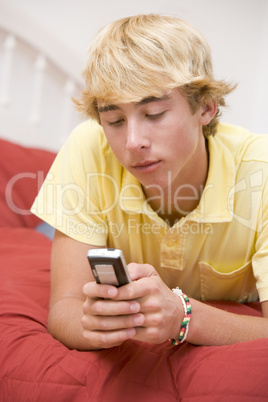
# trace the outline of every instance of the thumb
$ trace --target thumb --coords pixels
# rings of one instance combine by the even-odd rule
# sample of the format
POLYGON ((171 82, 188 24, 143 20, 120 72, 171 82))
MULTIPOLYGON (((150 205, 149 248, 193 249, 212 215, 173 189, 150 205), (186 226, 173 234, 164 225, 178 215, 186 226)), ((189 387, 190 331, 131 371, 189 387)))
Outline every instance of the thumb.
POLYGON ((158 276, 158 274, 152 265, 148 264, 144 264, 130 263, 129 265, 128 263, 128 268, 130 276, 133 281, 136 280, 147 277, 154 276, 158 276))

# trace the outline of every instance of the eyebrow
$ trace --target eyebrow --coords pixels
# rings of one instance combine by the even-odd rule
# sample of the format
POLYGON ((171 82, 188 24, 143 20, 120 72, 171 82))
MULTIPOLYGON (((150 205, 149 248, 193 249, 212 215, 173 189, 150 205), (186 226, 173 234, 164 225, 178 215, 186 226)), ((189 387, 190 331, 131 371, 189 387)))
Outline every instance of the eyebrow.
MULTIPOLYGON (((135 104, 138 106, 139 106, 147 104, 153 102, 159 102, 167 99, 171 99, 169 95, 164 95, 163 97, 159 97, 151 96, 144 98, 140 101, 135 104)), ((106 105, 98 107, 98 112, 101 113, 107 112, 109 111, 120 110, 120 108, 118 105, 114 104, 109 104, 111 105, 106 105)))

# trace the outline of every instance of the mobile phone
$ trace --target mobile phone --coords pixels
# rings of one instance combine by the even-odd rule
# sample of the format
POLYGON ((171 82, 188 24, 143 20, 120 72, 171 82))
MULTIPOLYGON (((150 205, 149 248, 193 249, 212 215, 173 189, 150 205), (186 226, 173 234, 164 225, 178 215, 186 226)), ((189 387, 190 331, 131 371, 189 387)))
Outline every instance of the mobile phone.
POLYGON ((87 255, 88 260, 90 265, 95 279, 97 283, 102 284, 109 284, 118 287, 122 286, 132 281, 131 280, 123 254, 122 250, 113 248, 100 248, 98 249, 89 249, 87 255))

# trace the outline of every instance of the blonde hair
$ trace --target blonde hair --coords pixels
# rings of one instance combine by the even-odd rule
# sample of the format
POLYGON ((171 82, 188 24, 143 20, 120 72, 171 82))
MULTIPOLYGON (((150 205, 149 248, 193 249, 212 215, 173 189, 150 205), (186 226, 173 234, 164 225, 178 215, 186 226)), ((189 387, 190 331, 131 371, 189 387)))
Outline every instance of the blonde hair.
POLYGON ((83 72, 86 85, 80 99, 75 100, 78 110, 88 117, 99 120, 97 100, 104 103, 117 103, 138 102, 142 99, 149 96, 161 97, 175 88, 179 88, 182 94, 187 97, 193 113, 202 105, 211 100, 216 101, 219 106, 215 117, 208 126, 204 126, 203 130, 205 135, 214 134, 220 113, 219 107, 225 106, 224 96, 231 92, 235 87, 225 82, 214 80, 213 74, 210 48, 206 40, 200 32, 192 26, 179 18, 154 14, 148 15, 139 15, 118 20, 104 27, 92 42, 88 50, 88 54, 85 68, 83 72))

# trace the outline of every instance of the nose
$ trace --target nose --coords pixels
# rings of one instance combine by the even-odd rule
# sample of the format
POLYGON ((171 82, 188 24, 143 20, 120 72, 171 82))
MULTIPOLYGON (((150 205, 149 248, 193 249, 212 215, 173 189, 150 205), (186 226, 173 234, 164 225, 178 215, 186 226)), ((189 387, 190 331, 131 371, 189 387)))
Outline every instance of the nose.
POLYGON ((146 133, 144 128, 142 125, 135 121, 128 121, 127 131, 126 146, 126 150, 127 150, 131 152, 138 152, 142 149, 145 149, 150 147, 150 140, 148 136, 148 133, 146 133))

